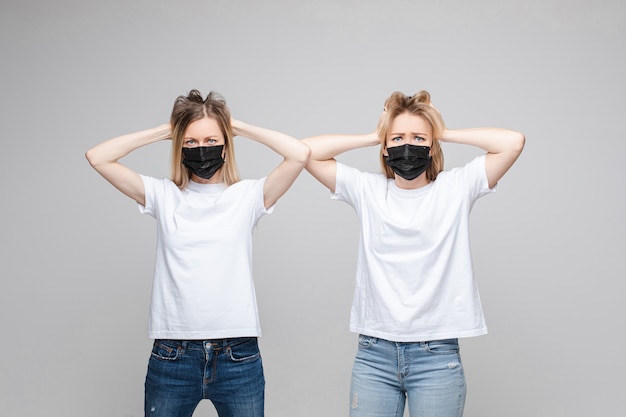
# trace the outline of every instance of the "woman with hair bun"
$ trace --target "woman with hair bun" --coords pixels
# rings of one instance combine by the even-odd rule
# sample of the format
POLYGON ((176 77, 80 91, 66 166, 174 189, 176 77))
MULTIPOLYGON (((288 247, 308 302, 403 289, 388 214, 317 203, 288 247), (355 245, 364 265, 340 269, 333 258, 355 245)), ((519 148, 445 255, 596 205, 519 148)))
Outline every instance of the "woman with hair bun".
POLYGON ((473 276, 469 237, 469 214, 476 199, 493 191, 499 181, 520 155, 525 141, 523 134, 506 129, 488 128, 450 130, 446 128, 440 114, 431 103, 429 92, 422 91, 411 97, 395 91, 387 100, 376 131, 366 135, 324 135, 303 140, 312 150, 306 169, 331 191, 331 198, 345 202, 354 208, 360 220, 361 229, 358 253, 355 289, 351 313, 350 330, 359 334, 358 349, 352 371, 350 416, 401 417, 407 403, 411 417, 457 417, 463 414, 466 389, 464 372, 459 354, 458 338, 482 335, 487 333, 477 287, 473 276), (366 173, 338 162, 333 158, 350 150, 380 144, 380 158, 383 174, 366 173), (440 142, 477 146, 486 152, 462 167, 443 171, 443 155, 440 142))
POLYGON ((232 119, 224 99, 212 92, 205 98, 195 89, 186 96, 179 96, 174 103, 170 122, 154 128, 113 138, 87 151, 86 156, 93 168, 120 191, 137 202, 140 211, 155 218, 157 223, 157 247, 148 335, 154 340, 145 383, 145 415, 153 417, 190 417, 201 399, 210 399, 221 417, 258 417, 264 415, 264 376, 257 338, 261 334, 252 274, 252 229, 263 215, 271 213, 276 202, 291 186, 306 164, 309 154, 308 147, 292 137, 232 119), (244 136, 267 146, 285 159, 264 178, 257 180, 240 180, 236 169, 233 142, 234 136, 244 136), (134 150, 162 140, 172 140, 172 179, 158 179, 138 174, 117 161, 134 150))

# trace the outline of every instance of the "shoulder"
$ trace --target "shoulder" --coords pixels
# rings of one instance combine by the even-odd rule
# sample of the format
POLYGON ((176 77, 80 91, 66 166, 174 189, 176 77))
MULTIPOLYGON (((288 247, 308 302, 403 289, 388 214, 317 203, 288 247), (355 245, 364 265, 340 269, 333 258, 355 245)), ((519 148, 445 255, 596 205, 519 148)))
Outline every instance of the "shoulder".
POLYGON ((169 190, 176 190, 181 191, 178 187, 173 181, 168 178, 157 178, 141 174, 140 173, 140 177, 143 183, 146 190, 162 191, 169 190))
POLYGON ((453 168, 449 170, 443 171, 438 175, 436 181, 437 187, 455 188, 459 191, 465 191, 471 194, 481 195, 489 190, 485 164, 485 155, 483 154, 476 157, 462 166, 453 168))
POLYGON ((357 179, 366 183, 379 183, 386 184, 387 178, 383 174, 379 173, 374 173, 360 170, 356 168, 337 162, 337 179, 347 180, 351 179, 353 180, 357 179))
POLYGON ((262 188, 265 181, 266 177, 259 179, 244 179, 230 185, 227 190, 234 192, 244 192, 260 187, 262 188))
POLYGON ((158 207, 162 207, 166 201, 175 201, 180 198, 181 190, 169 179, 161 179, 139 174, 144 186, 145 201, 143 207, 139 210, 154 216, 158 210, 158 207))
POLYGON ((387 192, 388 180, 383 174, 378 174, 364 171, 342 164, 337 163, 337 174, 335 192, 330 198, 346 201, 353 205, 360 205, 362 201, 368 202, 378 195, 383 195, 387 192))
POLYGON ((443 178, 443 179, 464 178, 468 175, 480 175, 485 173, 485 155, 484 154, 477 156, 468 162, 464 165, 452 168, 451 169, 442 171, 437 177, 437 181, 443 178))
POLYGON ((244 179, 228 186, 224 192, 224 196, 229 199, 245 200, 246 199, 255 200, 263 197, 265 177, 260 179, 244 179))

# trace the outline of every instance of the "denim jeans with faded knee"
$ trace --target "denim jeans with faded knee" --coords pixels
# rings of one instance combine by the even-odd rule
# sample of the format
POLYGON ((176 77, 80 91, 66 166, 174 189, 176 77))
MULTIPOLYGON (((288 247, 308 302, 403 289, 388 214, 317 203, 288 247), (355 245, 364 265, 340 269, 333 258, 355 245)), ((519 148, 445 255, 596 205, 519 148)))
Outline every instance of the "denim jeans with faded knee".
POLYGON ((407 404, 411 417, 462 417, 465 402, 466 390, 465 377, 460 357, 458 339, 452 339, 421 342, 395 342, 368 336, 360 335, 358 350, 353 367, 351 387, 350 410, 350 417, 402 417, 407 404))

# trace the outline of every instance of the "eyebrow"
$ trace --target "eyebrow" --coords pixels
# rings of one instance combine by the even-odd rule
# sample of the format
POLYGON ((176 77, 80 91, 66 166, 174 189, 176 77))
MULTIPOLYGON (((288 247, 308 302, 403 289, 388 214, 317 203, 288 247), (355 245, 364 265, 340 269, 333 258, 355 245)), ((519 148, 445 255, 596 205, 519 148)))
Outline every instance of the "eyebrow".
MULTIPOLYGON (((410 132, 411 135, 416 136, 424 137, 428 137, 429 135, 428 133, 410 132)), ((391 136, 402 136, 406 133, 402 133, 396 132, 397 133, 391 132, 388 134, 391 136)))

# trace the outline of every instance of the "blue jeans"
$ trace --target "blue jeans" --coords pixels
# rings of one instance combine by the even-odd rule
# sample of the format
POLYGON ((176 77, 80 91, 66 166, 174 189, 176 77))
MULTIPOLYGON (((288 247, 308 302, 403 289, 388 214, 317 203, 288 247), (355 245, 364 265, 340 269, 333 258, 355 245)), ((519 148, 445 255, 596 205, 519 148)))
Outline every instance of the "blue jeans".
POLYGON ((407 401, 411 417, 462 417, 465 402, 466 388, 464 373, 460 358, 458 340, 454 339, 424 342, 393 342, 382 339, 360 335, 357 355, 353 366, 351 387, 350 410, 350 417, 402 417, 407 401))
POLYGON ((264 417, 264 393, 265 383, 261 358, 256 338, 234 338, 198 341, 168 340, 155 340, 149 362, 145 385, 145 400, 144 409, 146 417, 191 417, 199 402, 203 399, 211 400, 220 417, 264 417))

